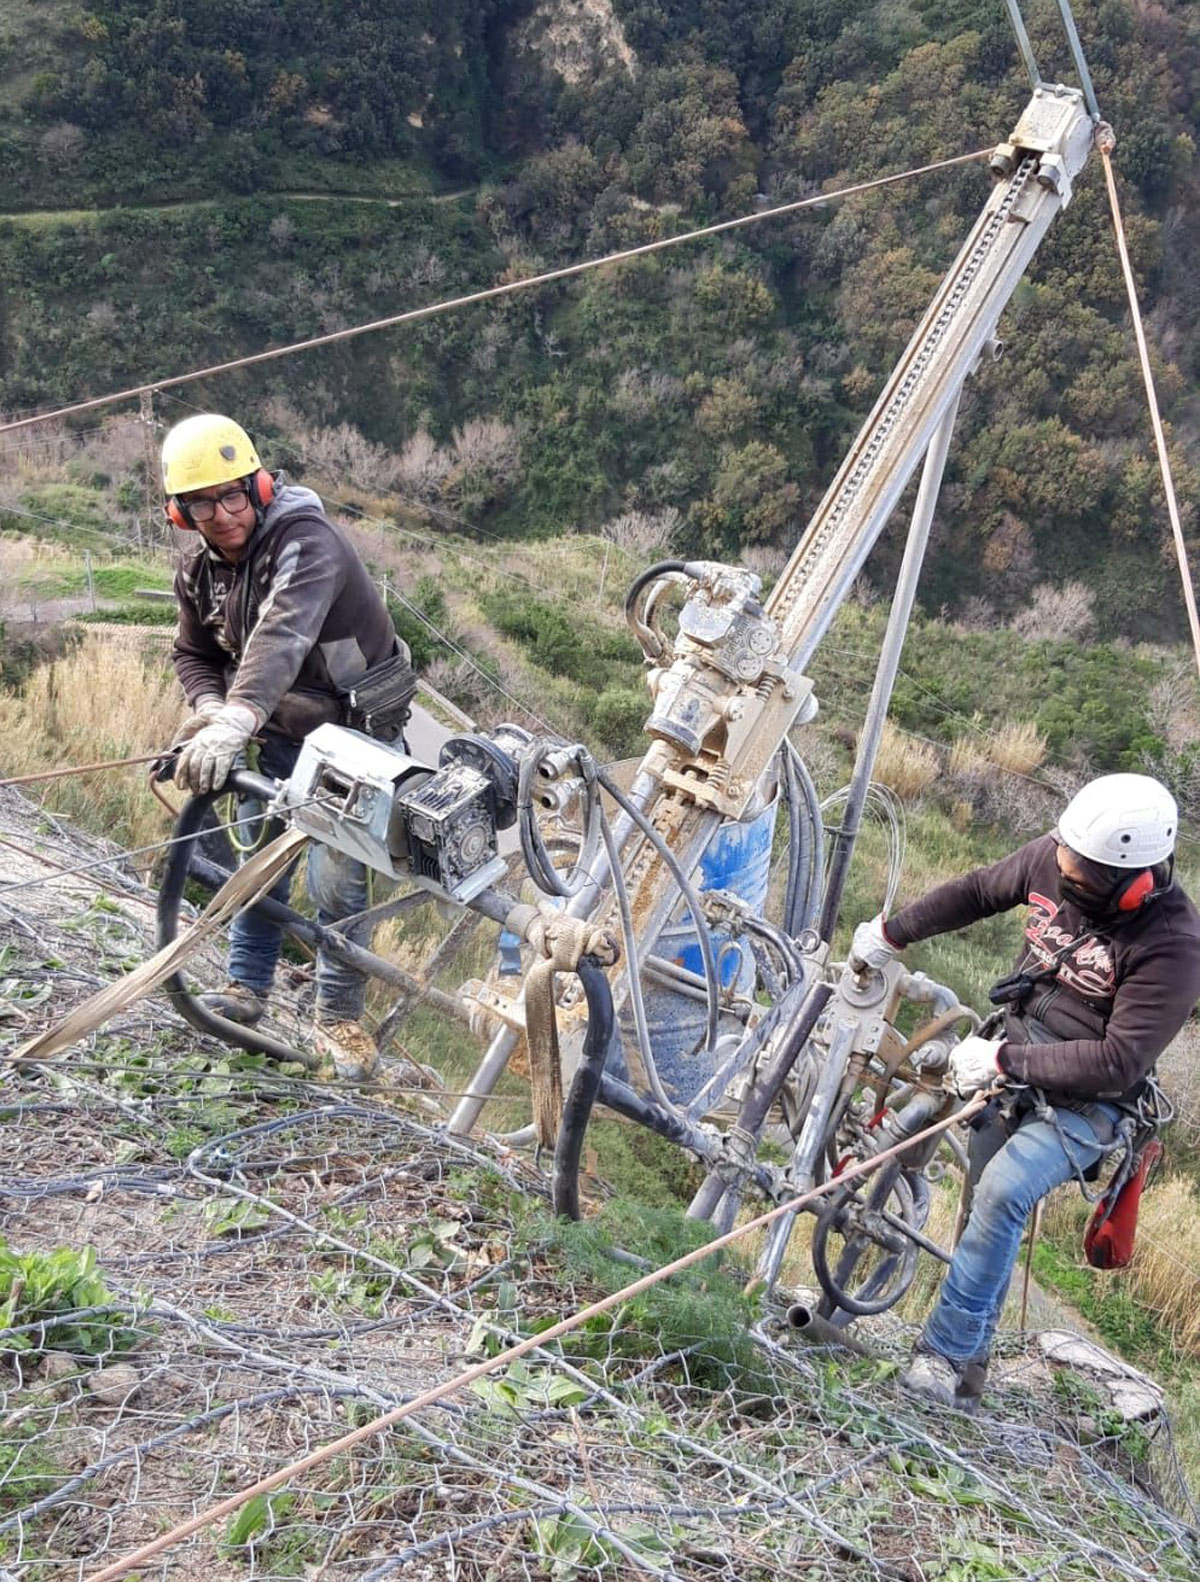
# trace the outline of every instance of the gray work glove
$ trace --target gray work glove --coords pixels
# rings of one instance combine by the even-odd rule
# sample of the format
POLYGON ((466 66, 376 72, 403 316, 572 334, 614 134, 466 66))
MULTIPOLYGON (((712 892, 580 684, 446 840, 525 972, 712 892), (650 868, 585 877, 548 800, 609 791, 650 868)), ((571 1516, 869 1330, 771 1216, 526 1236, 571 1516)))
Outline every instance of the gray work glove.
POLYGON ((961 1098, 967 1098, 981 1090, 1007 1080, 998 1063, 998 1054, 1005 1039, 988 1039, 971 1034, 950 1051, 947 1084, 961 1098))
POLYGON ((190 740, 215 719, 225 705, 224 697, 210 693, 197 699, 190 714, 185 718, 174 734, 172 741, 172 748, 178 748, 190 740))
POLYGON ((254 710, 244 705, 225 703, 212 720, 185 744, 175 765, 174 781, 183 789, 199 794, 219 789, 226 781, 236 759, 242 753, 260 721, 254 710))
POLYGON ((881 969, 900 954, 900 948, 889 940, 886 933, 884 915, 880 913, 870 920, 859 924, 855 929, 848 958, 848 965, 852 971, 860 972, 867 968, 881 969))

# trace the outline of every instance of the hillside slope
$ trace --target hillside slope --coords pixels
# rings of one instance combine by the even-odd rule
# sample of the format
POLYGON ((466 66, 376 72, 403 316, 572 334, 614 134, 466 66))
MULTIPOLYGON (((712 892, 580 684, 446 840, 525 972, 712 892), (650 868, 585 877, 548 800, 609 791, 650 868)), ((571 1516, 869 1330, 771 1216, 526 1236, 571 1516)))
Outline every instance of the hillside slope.
MULTIPOLYGON (((720 218, 990 146, 1008 135, 1028 91, 1000 4, 743 4, 497 0, 485 6, 357 7, 352 25, 326 0, 286 7, 103 0, 88 12, 53 12, 33 41, 31 7, 9 6, 9 108, 0 124, 0 209, 43 211, 0 222, 0 410, 63 402, 327 332, 720 218), (403 196, 397 207, 289 199, 296 191, 403 196), (438 206, 420 194, 466 190, 470 197, 438 206)), ((284 396, 305 423, 352 423, 401 462, 409 498, 514 537, 596 528, 632 512, 660 520, 677 551, 737 556, 792 544, 988 190, 984 172, 968 166, 511 301, 327 349, 164 398, 156 414, 165 423, 197 405, 231 406, 284 451, 291 435, 271 422, 268 398, 284 396), (456 477, 424 465, 431 448, 450 453, 467 436, 456 477)), ((1006 358, 983 372, 965 402, 923 599, 992 619, 1024 609, 1040 586, 1077 578, 1092 588, 1105 634, 1163 639, 1183 625, 1102 183, 1089 171, 1005 316, 1006 358)), ((1131 251, 1146 299, 1190 534, 1196 488, 1195 166, 1200 40, 1194 9, 1092 0, 1076 8, 1103 110, 1113 121, 1131 251)), ((1070 76, 1057 7, 1031 7, 1033 44, 1047 76, 1070 76)), ((886 584, 899 550, 882 546, 871 575, 886 584)))
MULTIPOLYGON (((0 1558, 29 1582, 83 1578, 193 1514, 522 1335, 631 1279, 604 1251, 614 1240, 660 1264, 681 1246, 673 1215, 618 1199, 576 1232, 552 1223, 541 1175, 492 1145, 453 1143, 387 1093, 318 1087, 197 1038, 159 1005, 143 1005, 53 1066, 7 1075, 2 1108, 7 1245, 0 1246, 3 1453, 0 1459, 0 1558)), ((702 1266, 496 1377, 288 1483, 287 1488, 172 1548, 154 1572, 166 1577, 375 1579, 456 1574, 478 1578, 632 1576, 985 1582, 1002 1577, 1193 1578, 1200 1560, 1187 1497, 1172 1471, 1169 1430, 1120 1429, 1093 1382, 1040 1364, 1032 1337, 1010 1335, 982 1419, 908 1408, 891 1380, 909 1335, 886 1326, 872 1336, 877 1358, 795 1349, 772 1313, 758 1314, 739 1293, 743 1274, 702 1266)), ((50 832, 28 801, 0 789, 3 882, 44 881, 0 900, 0 1047, 22 1037, 149 947, 147 892, 118 876, 116 896, 58 870, 92 859, 94 846, 63 825, 50 832)))

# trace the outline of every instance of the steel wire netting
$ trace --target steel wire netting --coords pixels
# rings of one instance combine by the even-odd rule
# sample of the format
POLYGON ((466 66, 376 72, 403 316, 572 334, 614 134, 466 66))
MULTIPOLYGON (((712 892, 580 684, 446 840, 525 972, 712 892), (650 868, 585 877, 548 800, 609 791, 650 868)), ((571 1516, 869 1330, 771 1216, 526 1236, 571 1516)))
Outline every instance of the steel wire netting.
MULTIPOLYGON (((55 1064, 8 1075, 0 1088, 0 1199, 6 1208, 0 1262, 0 1573, 24 1582, 81 1582, 191 1518, 628 1281, 630 1268, 554 1224, 541 1169, 497 1144, 451 1140, 429 1115, 407 1112, 404 1093, 316 1085, 199 1038, 151 1000, 55 1064)), ((746 1275, 727 1261, 720 1271, 706 1264, 564 1337, 295 1477, 137 1567, 139 1578, 274 1579, 548 1579, 583 1577, 776 1578, 1194 1577, 1200 1559, 1166 1427, 1141 1457, 1099 1423, 1091 1445, 1078 1430, 1087 1413, 1018 1380, 1001 1386, 1002 1409, 977 1420, 904 1405, 893 1379, 913 1329, 884 1321, 871 1333, 881 1358, 801 1348, 775 1314, 730 1299, 746 1275)), ((0 913, 0 1048, 34 1030, 72 997, 81 998, 145 945, 150 913, 136 883, 115 910, 90 911, 91 881, 61 878, 0 913)))
MULTIPOLYGON (((30 1097, 10 1104, 5 1127, 11 1241, 26 1246, 96 1245, 116 1311, 61 1315, 0 1337, 0 1348, 26 1340, 4 1371, 1 1555, 30 1582, 86 1575, 208 1505, 451 1375, 484 1349, 591 1301, 596 1289, 542 1250, 521 1221, 541 1187, 533 1173, 370 1103, 343 1103, 325 1102, 215 1137, 182 1160, 164 1151, 154 1111, 78 1095, 69 1107, 30 1097)), ((931 1523, 938 1510, 971 1514, 972 1537, 1043 1573, 1052 1549, 1055 1575, 1137 1576, 1184 1561, 1191 1540, 1184 1524, 1130 1491, 1100 1453, 1065 1452, 1030 1400, 1026 1418, 917 1425, 863 1374, 875 1367, 796 1350, 763 1324, 748 1363, 711 1339, 659 1345, 636 1313, 624 1313, 363 1443, 173 1550, 144 1575, 294 1577, 644 1575, 735 1576, 919 1577, 913 1554, 950 1553, 931 1523), (1098 1536, 1079 1516, 1120 1502, 1124 1519, 1098 1536)))

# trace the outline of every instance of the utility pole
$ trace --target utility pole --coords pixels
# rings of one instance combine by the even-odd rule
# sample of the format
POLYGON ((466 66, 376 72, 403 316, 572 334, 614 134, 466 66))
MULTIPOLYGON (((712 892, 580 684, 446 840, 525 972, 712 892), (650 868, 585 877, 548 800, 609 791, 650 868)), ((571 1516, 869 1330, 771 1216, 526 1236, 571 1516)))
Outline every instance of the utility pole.
MULTIPOLYGON (((140 396, 138 421, 143 425, 145 452, 144 468, 146 491, 145 523, 146 527, 146 542, 153 545, 162 537, 165 541, 167 529, 161 526, 161 516, 157 474, 158 466, 158 449, 156 441, 157 424, 153 404, 153 391, 146 391, 140 396)), ((138 527, 139 548, 142 542, 141 523, 138 527)))

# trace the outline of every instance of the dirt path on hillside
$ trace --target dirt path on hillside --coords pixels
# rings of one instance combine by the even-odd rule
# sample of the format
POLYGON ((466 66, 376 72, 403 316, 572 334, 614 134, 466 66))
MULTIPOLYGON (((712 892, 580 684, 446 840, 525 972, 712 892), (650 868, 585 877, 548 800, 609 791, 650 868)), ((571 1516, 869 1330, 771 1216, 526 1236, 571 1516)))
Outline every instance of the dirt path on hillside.
MULTIPOLYGON (((209 208, 228 201, 227 193, 189 200, 152 200, 93 207, 44 208, 35 206, 20 210, 0 212, 0 221, 39 220, 61 218, 67 220, 85 219, 119 210, 128 214, 143 211, 183 213, 196 208, 209 208)), ((473 186, 442 193, 434 193, 417 191, 388 196, 339 192, 283 191, 254 194, 255 200, 291 202, 333 202, 376 205, 391 208, 422 202, 443 205, 475 196, 479 189, 473 186)))

